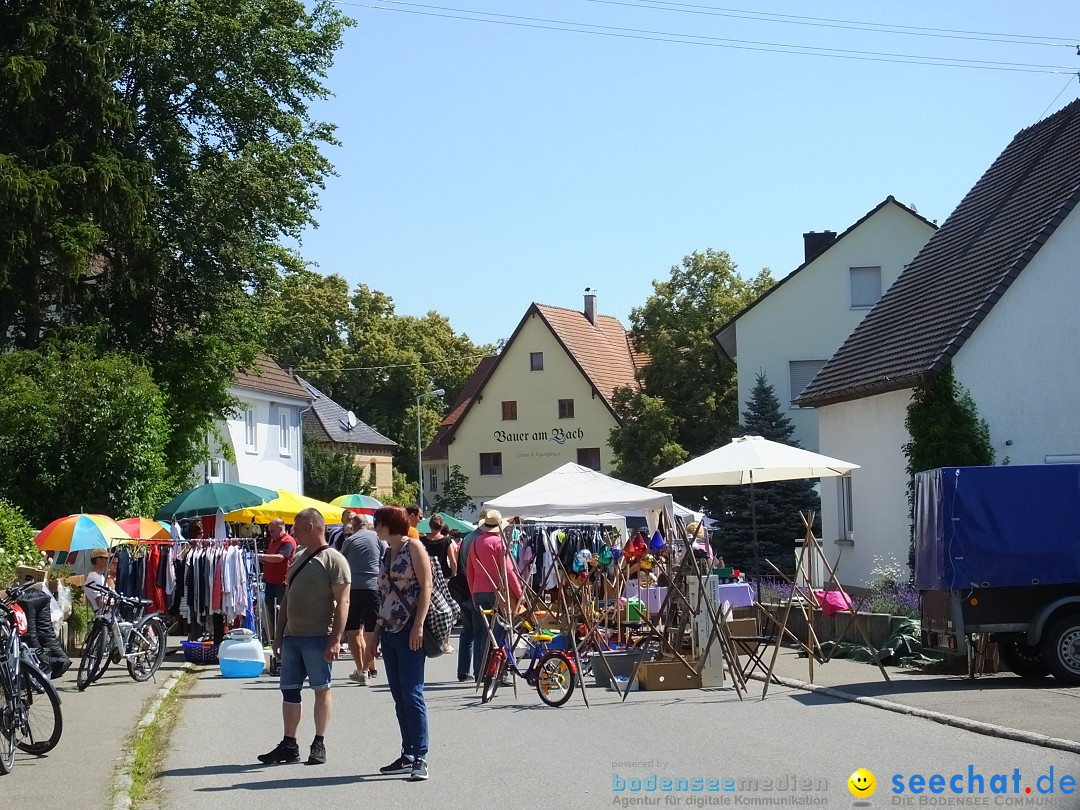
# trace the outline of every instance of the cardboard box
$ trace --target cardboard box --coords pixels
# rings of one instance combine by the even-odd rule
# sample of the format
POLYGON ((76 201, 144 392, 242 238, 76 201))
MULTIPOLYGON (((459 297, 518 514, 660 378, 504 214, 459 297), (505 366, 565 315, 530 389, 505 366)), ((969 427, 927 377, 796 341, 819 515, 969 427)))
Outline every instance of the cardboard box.
POLYGON ((727 624, 730 634, 734 637, 751 637, 759 635, 756 618, 742 618, 730 620, 727 624))
POLYGON ((691 689, 702 689, 702 680, 700 675, 690 670, 681 660, 662 660, 660 661, 642 662, 638 670, 637 680, 642 691, 651 691, 691 689))

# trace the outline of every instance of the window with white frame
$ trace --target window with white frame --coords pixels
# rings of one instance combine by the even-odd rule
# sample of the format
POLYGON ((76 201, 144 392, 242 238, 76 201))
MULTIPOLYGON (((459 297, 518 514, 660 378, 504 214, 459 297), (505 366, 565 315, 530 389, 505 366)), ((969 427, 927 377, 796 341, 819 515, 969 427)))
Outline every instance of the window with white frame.
POLYGON ((840 477, 837 482, 838 512, 838 541, 854 542, 852 486, 852 478, 850 473, 840 477))
POLYGON ((826 360, 798 360, 789 362, 789 378, 790 400, 791 407, 798 408, 796 400, 811 382, 825 364, 826 360))
POLYGON ((430 469, 430 473, 429 490, 432 492, 436 492, 438 489, 438 470, 434 467, 430 469))
POLYGON ((256 415, 254 409, 250 407, 244 410, 245 430, 245 447, 248 452, 255 452, 257 449, 257 428, 256 415))
POLYGON ((289 410, 286 408, 280 408, 278 412, 279 420, 279 453, 283 456, 291 456, 292 452, 292 439, 289 410))
POLYGON ((875 305, 882 294, 881 266, 870 267, 849 267, 850 279, 850 305, 852 309, 870 308, 875 305))
POLYGON ((221 458, 212 458, 207 462, 206 471, 206 482, 226 482, 227 477, 226 472, 227 468, 225 459, 221 458))

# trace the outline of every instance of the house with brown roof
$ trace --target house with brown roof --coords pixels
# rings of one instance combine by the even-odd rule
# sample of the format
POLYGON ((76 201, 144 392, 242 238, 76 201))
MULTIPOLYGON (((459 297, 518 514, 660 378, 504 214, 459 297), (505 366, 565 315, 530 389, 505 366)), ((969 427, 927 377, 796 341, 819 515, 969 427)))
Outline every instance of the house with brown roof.
POLYGON ((200 472, 201 481, 239 482, 300 493, 304 493, 302 413, 312 406, 312 395, 268 355, 259 355, 252 369, 235 373, 229 392, 239 403, 239 407, 229 419, 219 425, 219 436, 210 438, 212 460, 200 472), (226 442, 228 446, 228 453, 223 446, 226 442))
POLYGON ((312 407, 303 412, 302 425, 306 436, 331 453, 344 452, 352 456, 354 464, 365 471, 367 479, 373 483, 376 494, 390 494, 393 489, 393 454, 399 445, 359 419, 353 411, 344 407, 299 375, 295 375, 295 379, 313 399, 312 407))
POLYGON ((987 420, 998 463, 1042 464, 1080 461, 1080 437, 1075 414, 1080 395, 1080 211, 1080 100, 1017 134, 935 234, 799 397, 799 404, 818 408, 821 453, 862 464, 847 478, 822 480, 822 518, 824 541, 847 545, 840 561, 842 579, 855 584, 868 579, 876 556, 893 556, 903 564, 907 559, 909 528, 906 463, 901 446, 910 439, 904 424, 913 389, 951 367, 956 380, 969 391, 983 419, 987 420))
POLYGON ((623 386, 637 386, 635 372, 646 359, 632 351, 627 331, 616 318, 596 313, 596 294, 587 293, 582 311, 532 303, 499 355, 482 359, 433 440, 423 452, 424 500, 430 503, 439 494, 452 466, 458 465, 468 478, 470 499, 477 505, 532 481, 570 461, 602 471, 609 471, 613 464, 607 436, 619 422, 613 406, 614 391, 623 386))
POLYGON ((805 261, 740 312, 712 335, 719 349, 736 363, 740 411, 747 404, 759 373, 765 375, 795 429, 793 436, 804 448, 817 452, 819 445, 817 415, 814 408, 797 404, 797 397, 933 234, 937 226, 890 195, 839 235, 832 231, 803 233, 805 261))

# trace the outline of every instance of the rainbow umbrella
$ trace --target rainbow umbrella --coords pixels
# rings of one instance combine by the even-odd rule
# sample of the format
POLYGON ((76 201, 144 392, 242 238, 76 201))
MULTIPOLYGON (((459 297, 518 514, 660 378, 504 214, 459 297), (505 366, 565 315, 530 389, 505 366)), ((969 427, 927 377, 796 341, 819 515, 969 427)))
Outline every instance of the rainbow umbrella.
POLYGON ((349 509, 355 512, 370 514, 375 510, 382 507, 383 503, 371 496, 362 494, 347 494, 336 498, 330 503, 336 506, 349 509))
POLYGON ((140 540, 163 539, 170 539, 169 529, 163 523, 140 517, 133 517, 116 522, 130 538, 140 540))
POLYGON ((131 539, 122 527, 109 517, 98 514, 74 514, 56 519, 46 526, 35 538, 35 543, 40 549, 71 552, 104 547, 111 547, 131 539))

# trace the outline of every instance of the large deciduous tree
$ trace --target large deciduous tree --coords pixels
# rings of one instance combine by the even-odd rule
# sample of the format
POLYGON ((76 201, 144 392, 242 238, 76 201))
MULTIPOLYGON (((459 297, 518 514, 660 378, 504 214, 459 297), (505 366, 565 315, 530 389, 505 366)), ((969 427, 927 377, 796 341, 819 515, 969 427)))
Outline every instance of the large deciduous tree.
POLYGON ((300 267, 298 256, 280 245, 314 222, 317 195, 332 167, 320 148, 335 143, 333 126, 313 119, 308 105, 328 95, 323 81, 348 22, 331 2, 291 0, 158 0, 148 4, 115 0, 15 0, 0 9, 0 241, 0 338, 8 347, 35 349, 59 327, 77 327, 103 351, 118 349, 144 356, 164 397, 173 424, 167 454, 171 468, 185 471, 204 452, 207 432, 230 405, 227 389, 237 367, 250 363, 265 341, 265 324, 259 315, 280 270, 300 267))
MULTIPOLYGON (((653 282, 653 292, 644 305, 631 311, 631 338, 636 349, 649 357, 649 363, 639 374, 641 390, 627 390, 616 397, 616 409, 623 423, 612 431, 610 440, 620 477, 646 485, 656 474, 686 458, 697 456, 728 441, 737 430, 738 406, 734 364, 717 350, 710 335, 775 283, 766 269, 749 281, 739 275, 728 253, 711 249, 685 256, 681 264, 672 267, 667 280, 653 282), (641 452, 638 442, 646 442, 651 452, 641 452)), ((684 499, 702 503, 697 496, 684 499)))

